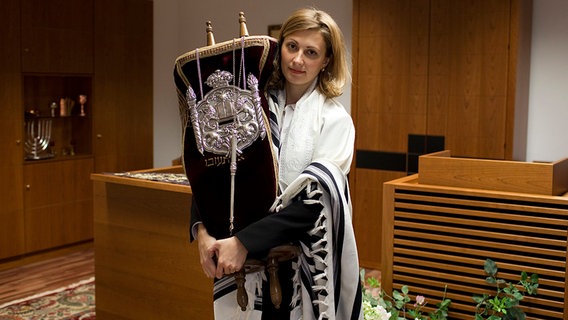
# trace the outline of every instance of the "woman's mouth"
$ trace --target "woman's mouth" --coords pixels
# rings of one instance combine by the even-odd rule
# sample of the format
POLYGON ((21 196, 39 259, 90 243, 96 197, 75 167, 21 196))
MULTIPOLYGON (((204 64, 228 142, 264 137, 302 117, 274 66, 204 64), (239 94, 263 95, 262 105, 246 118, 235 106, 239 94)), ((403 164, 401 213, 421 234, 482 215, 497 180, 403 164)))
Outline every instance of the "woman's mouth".
POLYGON ((304 71, 291 68, 289 68, 290 72, 296 74, 300 74, 304 73, 304 71))

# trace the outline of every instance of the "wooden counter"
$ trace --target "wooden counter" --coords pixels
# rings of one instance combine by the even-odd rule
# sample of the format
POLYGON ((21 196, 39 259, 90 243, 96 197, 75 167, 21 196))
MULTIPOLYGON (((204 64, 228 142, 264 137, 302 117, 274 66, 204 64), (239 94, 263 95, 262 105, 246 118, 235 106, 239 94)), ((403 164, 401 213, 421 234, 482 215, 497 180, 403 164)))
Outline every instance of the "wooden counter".
POLYGON ((537 170, 545 171, 542 164, 500 162, 477 159, 450 158, 446 156, 436 159, 439 155, 427 155, 420 158, 419 173, 385 183, 383 197, 383 265, 381 275, 381 283, 386 293, 408 284, 412 293, 426 296, 429 306, 435 305, 444 294, 452 301, 448 315, 449 319, 473 319, 475 304, 471 296, 486 293, 494 295, 494 286, 485 284, 484 262, 488 257, 496 262, 499 270, 497 277, 513 283, 518 283, 522 271, 539 274, 539 287, 537 296, 527 296, 520 305, 527 314, 527 319, 568 319, 568 263, 568 198, 566 194, 548 195, 542 193, 566 190, 566 160, 547 165, 556 174, 531 174, 537 170), (483 188, 474 188, 473 183, 480 184, 483 188), (516 191, 525 187, 526 192, 516 191), (534 190, 543 192, 536 195, 534 190), (428 160, 424 166, 422 159, 428 160))
MULTIPOLYGON (((205 277, 200 265, 196 242, 190 245, 188 231, 190 218, 191 190, 190 186, 131 178, 107 174, 93 174, 91 177, 94 184, 94 236, 95 258, 96 308, 97 319, 137 319, 213 319, 212 292, 212 280, 205 277)), ((180 165, 168 168, 147 170, 140 172, 184 173, 180 165)))

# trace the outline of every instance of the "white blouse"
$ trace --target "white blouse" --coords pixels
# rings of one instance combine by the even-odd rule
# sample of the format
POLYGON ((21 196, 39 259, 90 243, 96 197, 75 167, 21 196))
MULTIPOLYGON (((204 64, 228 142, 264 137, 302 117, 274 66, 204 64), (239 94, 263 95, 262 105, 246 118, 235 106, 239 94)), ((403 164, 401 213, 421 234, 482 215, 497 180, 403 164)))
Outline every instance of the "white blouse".
MULTIPOLYGON (((315 89, 315 82, 296 104, 287 105, 283 108, 278 107, 271 104, 271 108, 278 108, 272 111, 276 113, 280 129, 280 150, 274 150, 278 155, 280 187, 282 191, 312 162, 320 160, 326 160, 338 166, 345 175, 349 172, 354 150, 355 131, 352 119, 341 103, 333 99, 329 99, 315 89)), ((285 93, 282 89, 278 95, 279 105, 284 105, 285 93)))

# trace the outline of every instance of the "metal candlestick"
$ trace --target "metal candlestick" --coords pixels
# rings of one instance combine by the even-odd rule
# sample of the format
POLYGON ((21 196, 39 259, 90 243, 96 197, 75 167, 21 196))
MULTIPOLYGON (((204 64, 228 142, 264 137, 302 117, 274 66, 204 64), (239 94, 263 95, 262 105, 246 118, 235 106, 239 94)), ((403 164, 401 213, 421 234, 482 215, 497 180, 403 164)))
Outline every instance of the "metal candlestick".
POLYGON ((25 125, 27 134, 24 149, 26 153, 26 159, 35 160, 50 158, 54 156, 52 153, 46 151, 50 143, 52 123, 51 119, 31 119, 26 121, 25 125))

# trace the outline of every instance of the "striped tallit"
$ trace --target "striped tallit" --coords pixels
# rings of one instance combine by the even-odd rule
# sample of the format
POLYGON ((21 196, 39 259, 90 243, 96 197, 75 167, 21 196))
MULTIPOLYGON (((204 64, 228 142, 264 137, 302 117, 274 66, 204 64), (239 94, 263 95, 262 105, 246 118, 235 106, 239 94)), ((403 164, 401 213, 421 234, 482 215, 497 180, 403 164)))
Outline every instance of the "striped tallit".
MULTIPOLYGON (((354 133, 351 120, 341 105, 331 99, 327 99, 315 89, 315 83, 296 104, 292 113, 290 130, 282 130, 282 118, 284 113, 282 92, 272 92, 268 100, 271 113, 269 117, 274 152, 279 158, 279 182, 281 192, 270 211, 277 212, 288 205, 302 192, 306 192, 305 202, 309 204, 315 201, 320 202, 323 208, 312 229, 300 244, 302 254, 293 264, 295 272, 293 278, 294 291, 290 307, 291 313, 290 319, 336 319, 340 320, 363 319, 361 287, 357 252, 352 223, 352 215, 347 176, 352 157, 354 133)), ((215 319, 261 319, 261 286, 265 277, 264 273, 247 274, 246 284, 249 297, 249 308, 242 312, 236 302, 236 286, 231 278, 223 278, 215 283, 215 319)))

